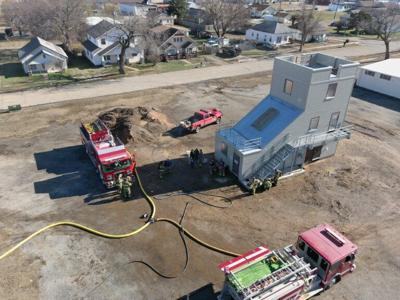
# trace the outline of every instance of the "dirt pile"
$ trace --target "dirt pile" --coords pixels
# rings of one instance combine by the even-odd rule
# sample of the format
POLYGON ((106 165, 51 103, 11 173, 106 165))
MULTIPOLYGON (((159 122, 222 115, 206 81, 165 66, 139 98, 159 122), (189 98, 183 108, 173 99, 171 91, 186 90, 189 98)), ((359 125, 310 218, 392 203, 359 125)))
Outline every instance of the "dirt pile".
POLYGON ((122 142, 126 144, 130 142, 153 143, 157 141, 159 137, 173 125, 168 119, 167 116, 158 111, 153 108, 139 106, 134 108, 116 108, 99 114, 99 118, 110 128, 113 134, 119 138, 122 142))

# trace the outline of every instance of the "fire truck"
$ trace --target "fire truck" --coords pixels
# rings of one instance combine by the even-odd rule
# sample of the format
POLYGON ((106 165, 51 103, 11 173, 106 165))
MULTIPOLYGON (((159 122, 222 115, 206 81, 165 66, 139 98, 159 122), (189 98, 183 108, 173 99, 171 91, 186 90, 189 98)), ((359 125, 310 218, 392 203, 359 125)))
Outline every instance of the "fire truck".
POLYGON ((130 176, 133 174, 135 166, 135 161, 134 156, 130 154, 121 141, 116 137, 114 137, 108 127, 99 119, 91 123, 81 123, 80 130, 82 144, 85 146, 86 152, 94 165, 103 183, 107 188, 111 188, 115 186, 117 176, 121 174, 124 176, 130 176))
POLYGON ((354 271, 356 267, 354 262, 358 247, 329 225, 323 224, 300 234, 295 245, 290 245, 281 249, 271 251, 266 246, 261 246, 231 260, 220 264, 219 268, 225 273, 225 280, 223 289, 219 297, 220 300, 302 300, 307 299, 331 287, 338 282, 347 274, 354 271))

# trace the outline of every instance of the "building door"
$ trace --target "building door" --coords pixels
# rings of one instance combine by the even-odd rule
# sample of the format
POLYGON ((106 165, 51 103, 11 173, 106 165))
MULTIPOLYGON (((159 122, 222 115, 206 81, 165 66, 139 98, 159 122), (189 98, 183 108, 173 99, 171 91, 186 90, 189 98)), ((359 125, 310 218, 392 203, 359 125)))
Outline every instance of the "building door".
POLYGON ((338 112, 334 112, 336 113, 332 113, 331 118, 329 124, 329 126, 328 131, 332 131, 336 129, 337 127, 340 113, 338 112))
POLYGON ((316 146, 318 147, 308 148, 307 149, 305 159, 305 163, 310 163, 313 161, 318 159, 321 155, 322 150, 322 146, 316 146))
POLYGON ((240 156, 235 153, 233 155, 232 172, 236 175, 238 175, 239 171, 240 163, 240 156))

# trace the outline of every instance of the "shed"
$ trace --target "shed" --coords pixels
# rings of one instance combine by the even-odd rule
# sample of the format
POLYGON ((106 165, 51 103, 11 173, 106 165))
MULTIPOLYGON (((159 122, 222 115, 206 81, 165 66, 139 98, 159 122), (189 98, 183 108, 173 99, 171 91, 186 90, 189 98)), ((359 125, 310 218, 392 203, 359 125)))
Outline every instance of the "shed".
POLYGON ((357 85, 360 87, 400 99, 400 59, 389 59, 367 65, 360 68, 358 76, 357 85))

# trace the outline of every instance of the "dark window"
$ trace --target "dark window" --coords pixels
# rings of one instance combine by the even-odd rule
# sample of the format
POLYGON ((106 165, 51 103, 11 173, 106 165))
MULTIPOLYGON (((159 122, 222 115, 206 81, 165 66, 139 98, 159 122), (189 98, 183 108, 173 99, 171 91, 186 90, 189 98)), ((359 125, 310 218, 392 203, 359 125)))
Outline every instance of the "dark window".
POLYGON ((366 69, 364 73, 366 74, 366 75, 374 77, 375 76, 375 72, 367 70, 366 69))
POLYGON ((289 94, 287 95, 291 95, 293 87, 293 81, 289 80, 290 79, 285 79, 284 88, 284 93, 289 94))
POLYGON ((307 252, 307 254, 309 257, 310 258, 316 263, 317 262, 319 257, 318 253, 313 250, 312 248, 308 247, 307 252))
POLYGON ((278 38, 277 36, 277 43, 281 43, 281 39, 283 39, 279 36, 278 38))
POLYGON ((316 130, 318 127, 320 117, 318 116, 319 117, 315 117, 310 120, 309 129, 309 131, 316 130))
POLYGON ((386 80, 390 81, 391 80, 391 76, 383 74, 380 74, 380 78, 386 80))
POLYGON ((337 83, 331 83, 333 84, 329 84, 326 96, 327 99, 332 98, 335 96, 337 87, 337 83))
POLYGON ((30 65, 30 69, 32 70, 36 70, 37 69, 37 65, 30 65))
POLYGON ((106 42, 105 38, 102 38, 101 40, 101 44, 104 45, 106 44, 106 42))
POLYGON ((298 244, 298 248, 303 251, 305 250, 305 245, 304 241, 300 240, 299 240, 298 244))
POLYGON ((320 265, 321 268, 325 271, 327 270, 328 264, 325 260, 326 259, 321 258, 320 265))
POLYGON ((274 108, 270 108, 267 110, 262 114, 253 122, 251 126, 260 131, 262 131, 267 125, 271 123, 271 122, 279 113, 280 112, 276 109, 274 108))

